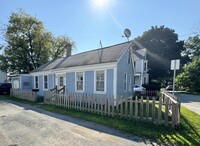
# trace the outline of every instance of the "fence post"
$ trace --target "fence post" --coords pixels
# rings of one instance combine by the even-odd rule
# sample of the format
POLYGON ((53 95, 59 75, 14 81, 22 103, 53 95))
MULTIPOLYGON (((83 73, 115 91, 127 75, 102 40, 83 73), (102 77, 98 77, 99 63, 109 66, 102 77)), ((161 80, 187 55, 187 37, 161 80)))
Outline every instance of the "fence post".
POLYGON ((155 97, 153 97, 152 106, 152 121, 154 124, 155 120, 155 97))
POLYGON ((166 98, 165 101, 165 125, 168 125, 168 115, 169 111, 168 106, 168 98, 166 98))
POLYGON ((141 96, 140 107, 140 120, 143 120, 143 96, 141 96))
POLYGON ((175 115, 176 117, 175 110, 175 105, 176 104, 172 103, 172 128, 175 128, 175 115))
POLYGON ((108 97, 108 105, 107 103, 108 107, 107 105, 108 111, 108 116, 110 116, 110 106, 111 108, 110 103, 110 99, 112 98, 108 97))
POLYGON ((146 121, 150 120, 149 119, 149 96, 147 96, 146 105, 146 121))
POLYGON ((159 97, 159 102, 158 115, 158 125, 162 124, 161 123, 161 119, 162 105, 162 97, 159 97))
POLYGON ((123 115, 123 100, 122 95, 120 101, 121 101, 120 104, 120 116, 122 119, 123 115))
POLYGON ((118 117, 119 113, 119 100, 117 96, 116 98, 116 114, 118 117))
POLYGON ((138 117, 138 97, 136 95, 135 100, 135 118, 137 121, 138 117))
POLYGON ((132 98, 131 96, 130 103, 130 119, 132 119, 133 115, 133 103, 132 98))

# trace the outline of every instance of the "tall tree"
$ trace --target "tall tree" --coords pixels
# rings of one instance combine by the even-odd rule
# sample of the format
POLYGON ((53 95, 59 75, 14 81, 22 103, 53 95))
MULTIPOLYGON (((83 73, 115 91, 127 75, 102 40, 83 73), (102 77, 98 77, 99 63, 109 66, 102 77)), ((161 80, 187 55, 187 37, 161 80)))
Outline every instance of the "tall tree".
POLYGON ((68 45, 75 44, 67 37, 61 37, 61 39, 58 37, 54 37, 50 32, 46 31, 44 27, 42 22, 33 17, 26 13, 22 10, 16 13, 12 13, 9 20, 9 24, 7 26, 4 37, 7 44, 4 48, 4 54, 0 56, 0 70, 8 72, 12 74, 17 73, 28 73, 33 70, 45 63, 51 59, 55 59, 64 55, 65 50, 59 48, 64 48, 68 45), (56 52, 56 55, 53 53, 56 52))
POLYGON ((182 68, 184 68, 184 72, 183 72, 177 76, 176 81, 177 79, 176 85, 181 88, 191 91, 193 91, 200 92, 200 58, 197 56, 193 57, 193 58, 191 63, 189 63, 182 68))
POLYGON ((185 39, 184 46, 184 50, 182 52, 183 56, 189 56, 190 58, 191 59, 196 56, 200 56, 200 39, 199 35, 194 35, 196 36, 190 37, 186 40, 185 39))
POLYGON ((170 69, 170 61, 173 59, 177 59, 181 58, 181 53, 180 53, 183 47, 183 43, 182 41, 178 41, 178 36, 173 29, 168 28, 164 26, 156 27, 158 26, 152 26, 150 30, 144 32, 143 35, 135 39, 141 46, 147 49, 147 56, 149 69, 150 81, 155 80, 159 82, 165 81, 162 83, 166 83, 166 80, 172 76, 170 69))

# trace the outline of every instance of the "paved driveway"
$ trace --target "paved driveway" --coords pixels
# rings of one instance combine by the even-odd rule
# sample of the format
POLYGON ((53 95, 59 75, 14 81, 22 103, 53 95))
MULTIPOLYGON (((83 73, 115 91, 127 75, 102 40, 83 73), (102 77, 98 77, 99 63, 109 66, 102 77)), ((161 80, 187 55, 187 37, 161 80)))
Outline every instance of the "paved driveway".
POLYGON ((7 101, 0 101, 0 146, 15 145, 19 146, 40 145, 44 146, 47 145, 55 145, 60 146, 64 145, 75 146, 122 146, 143 145, 146 145, 142 138, 136 137, 123 132, 121 132, 112 128, 91 122, 57 114, 45 111, 37 107, 24 104, 7 101))
POLYGON ((176 96, 180 99, 181 103, 181 105, 182 105, 191 110, 192 111, 196 112, 199 116, 200 114, 200 95, 192 95, 188 94, 176 93, 176 96))

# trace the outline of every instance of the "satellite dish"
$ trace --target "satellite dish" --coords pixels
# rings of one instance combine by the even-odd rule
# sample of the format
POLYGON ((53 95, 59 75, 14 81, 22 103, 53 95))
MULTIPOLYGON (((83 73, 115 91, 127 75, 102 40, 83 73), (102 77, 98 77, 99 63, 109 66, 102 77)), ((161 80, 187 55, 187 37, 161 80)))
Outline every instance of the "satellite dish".
POLYGON ((127 39, 131 36, 131 31, 130 30, 126 28, 124 31, 124 36, 128 38, 127 39))

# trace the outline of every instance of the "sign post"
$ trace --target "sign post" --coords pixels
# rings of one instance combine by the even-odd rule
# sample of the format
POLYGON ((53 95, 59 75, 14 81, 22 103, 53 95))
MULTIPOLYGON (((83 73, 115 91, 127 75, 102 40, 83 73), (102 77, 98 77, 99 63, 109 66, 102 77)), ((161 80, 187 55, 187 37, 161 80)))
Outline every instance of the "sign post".
POLYGON ((180 67, 180 59, 175 59, 177 60, 171 60, 171 70, 174 70, 173 81, 173 96, 174 94, 175 84, 176 70, 178 70, 180 67))

